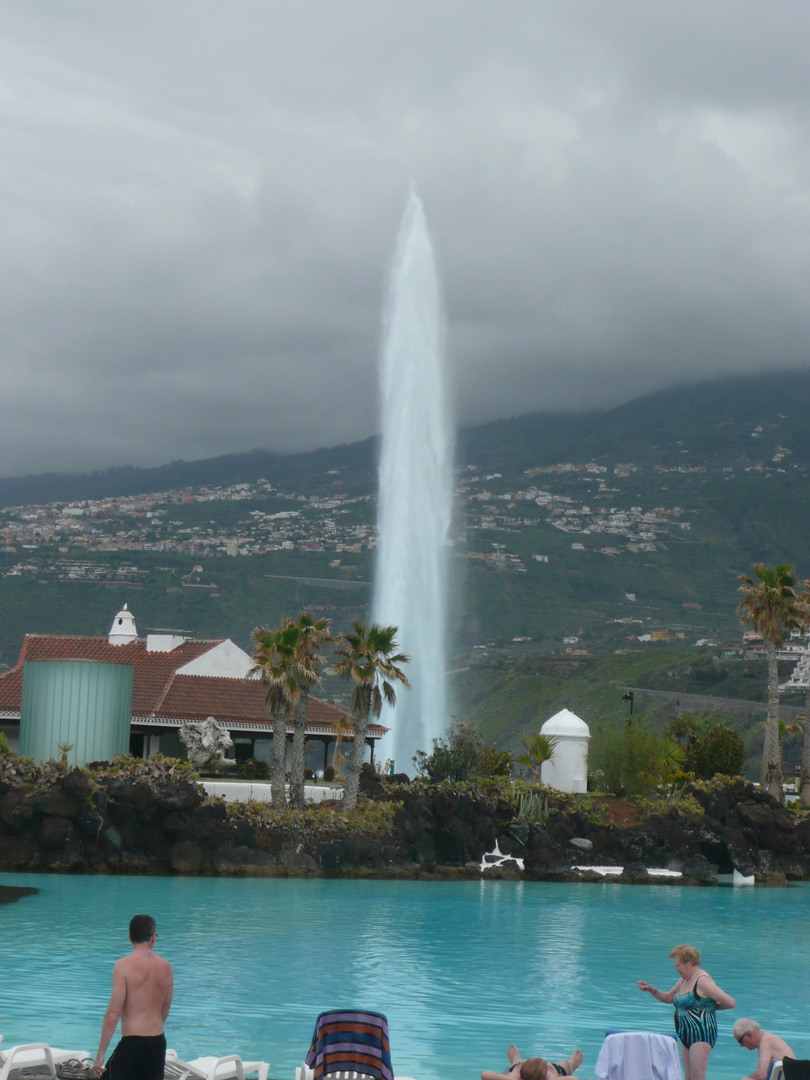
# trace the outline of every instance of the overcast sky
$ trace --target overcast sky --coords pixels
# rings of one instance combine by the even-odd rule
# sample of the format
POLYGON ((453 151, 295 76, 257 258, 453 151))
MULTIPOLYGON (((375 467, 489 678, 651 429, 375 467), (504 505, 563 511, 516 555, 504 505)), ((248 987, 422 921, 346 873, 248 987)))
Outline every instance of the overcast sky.
POLYGON ((540 409, 617 403, 656 388, 708 375, 808 366, 810 273, 810 6, 800 2, 546 0, 320 0, 5 0, 0 9, 0 475, 152 464, 262 447, 297 450, 366 438, 378 429, 377 376, 382 306, 399 226, 412 180, 422 197, 443 282, 457 417, 466 423, 540 409))

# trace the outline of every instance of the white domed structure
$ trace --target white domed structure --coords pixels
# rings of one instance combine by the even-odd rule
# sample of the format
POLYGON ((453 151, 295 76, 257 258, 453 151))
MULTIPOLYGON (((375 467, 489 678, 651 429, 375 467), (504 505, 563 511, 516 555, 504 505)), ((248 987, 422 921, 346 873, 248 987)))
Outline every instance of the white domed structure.
POLYGON ((560 791, 570 793, 585 793, 587 789, 588 746, 590 733, 588 725, 568 709, 563 709, 544 723, 540 731, 541 735, 552 736, 556 739, 556 746, 552 760, 543 763, 541 770, 541 782, 560 791))

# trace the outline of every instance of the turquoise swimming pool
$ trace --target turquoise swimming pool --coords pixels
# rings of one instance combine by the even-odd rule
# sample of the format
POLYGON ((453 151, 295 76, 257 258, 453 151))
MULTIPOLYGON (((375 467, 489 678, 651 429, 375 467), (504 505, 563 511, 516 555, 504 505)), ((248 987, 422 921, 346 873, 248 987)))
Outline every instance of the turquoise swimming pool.
POLYGON ((641 977, 667 989, 676 980, 667 952, 684 940, 702 949, 704 966, 737 1001, 737 1010, 719 1014, 720 1039, 710 1061, 710 1077, 735 1080, 754 1068, 754 1055, 737 1047, 730 1033, 735 1018, 749 1015, 786 1037, 800 1057, 810 1057, 810 885, 778 890, 493 882, 415 882, 158 878, 0 874, 0 884, 33 885, 41 893, 0 908, 0 1029, 7 1044, 38 1040, 95 1051, 114 960, 128 949, 127 926, 132 914, 146 910, 158 921, 158 949, 175 967, 175 1001, 167 1027, 168 1042, 183 1055, 232 1052, 272 1061, 271 1076, 291 1080, 306 1051, 318 1011, 339 1005, 365 1006, 388 1014, 395 1071, 422 1080, 477 1078, 483 1068, 501 1067, 510 1040, 524 1051, 558 1056, 581 1046, 586 1059, 579 1075, 589 1078, 606 1028, 672 1031, 672 1010, 639 993, 634 982, 641 977))

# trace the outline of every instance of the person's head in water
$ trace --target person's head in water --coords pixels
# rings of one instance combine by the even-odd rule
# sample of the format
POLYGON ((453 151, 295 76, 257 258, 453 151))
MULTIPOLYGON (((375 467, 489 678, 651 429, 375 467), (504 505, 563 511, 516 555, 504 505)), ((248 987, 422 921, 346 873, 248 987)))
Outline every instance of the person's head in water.
POLYGON ((132 944, 148 943, 152 937, 156 934, 156 924, 153 918, 144 914, 140 914, 132 917, 129 927, 129 937, 132 944))
POLYGON ((522 1061, 519 1071, 520 1080, 545 1080, 547 1074, 548 1064, 543 1058, 535 1057, 522 1061))

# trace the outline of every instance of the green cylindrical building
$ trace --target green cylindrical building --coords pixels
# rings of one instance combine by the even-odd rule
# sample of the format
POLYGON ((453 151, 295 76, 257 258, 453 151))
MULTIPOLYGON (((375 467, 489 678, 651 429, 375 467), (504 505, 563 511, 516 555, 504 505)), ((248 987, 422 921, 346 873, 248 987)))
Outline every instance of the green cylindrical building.
POLYGON ((40 762, 61 757, 60 744, 71 744, 67 759, 71 764, 83 765, 90 761, 107 760, 129 751, 134 667, 130 665, 75 660, 24 662, 20 728, 19 753, 40 762))

